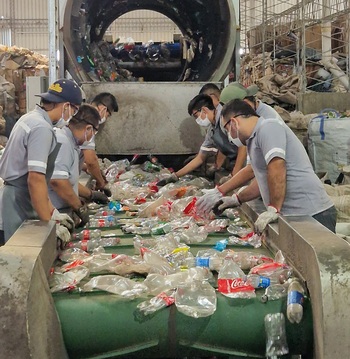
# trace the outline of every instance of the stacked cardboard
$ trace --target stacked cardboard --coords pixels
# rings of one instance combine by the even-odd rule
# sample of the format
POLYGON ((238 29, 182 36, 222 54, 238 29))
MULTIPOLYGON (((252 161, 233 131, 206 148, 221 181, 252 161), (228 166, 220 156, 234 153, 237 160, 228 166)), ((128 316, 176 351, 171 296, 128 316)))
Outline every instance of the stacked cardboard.
POLYGON ((25 85, 27 76, 48 76, 48 58, 42 55, 27 49, 14 46, 8 47, 0 44, 0 106, 2 106, 4 110, 4 114, 13 117, 18 117, 26 112, 26 90, 25 85))

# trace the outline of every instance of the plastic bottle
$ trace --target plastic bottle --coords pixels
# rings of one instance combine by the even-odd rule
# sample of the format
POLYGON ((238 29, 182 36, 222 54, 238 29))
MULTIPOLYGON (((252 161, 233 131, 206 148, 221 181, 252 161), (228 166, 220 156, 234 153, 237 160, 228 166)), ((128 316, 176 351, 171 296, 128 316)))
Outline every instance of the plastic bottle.
POLYGON ((277 358, 277 356, 288 354, 289 350, 286 338, 285 323, 285 319, 283 313, 276 313, 272 314, 267 314, 264 320, 265 324, 266 338, 266 358, 277 358))
POLYGON ((115 215, 116 211, 112 209, 101 209, 97 211, 96 212, 94 215, 96 217, 100 217, 111 216, 115 215))
POLYGON ((165 275, 170 274, 175 272, 175 269, 169 264, 167 260, 155 252, 147 248, 143 247, 141 247, 140 252, 144 262, 150 265, 152 269, 151 268, 152 273, 159 273, 165 275))
POLYGON ((94 230, 88 229, 84 229, 84 230, 78 233, 74 233, 72 236, 74 240, 79 240, 77 239, 83 240, 100 239, 101 237, 101 230, 95 229, 94 230))
POLYGON ((288 289, 287 310, 287 316, 288 320, 292 323, 300 323, 302 319, 303 315, 303 308, 304 296, 305 292, 303 286, 298 278, 291 279, 288 289))
POLYGON ((267 287, 264 294, 261 299, 262 302, 265 303, 268 301, 278 300, 279 299, 285 296, 287 296, 287 289, 284 285, 280 284, 274 284, 267 287))
POLYGON ((246 283, 249 284, 255 288, 266 288, 270 286, 270 285, 277 284, 279 283, 277 279, 272 277, 272 278, 261 276, 260 276, 256 274, 251 274, 247 276, 246 283))
POLYGON ((78 242, 69 242, 67 247, 70 248, 78 248, 83 250, 87 252, 91 251, 98 247, 102 246, 103 247, 114 246, 120 243, 120 238, 114 237, 102 237, 104 238, 86 240, 82 240, 78 242))
POLYGON ((219 271, 222 266, 224 259, 221 257, 214 256, 216 257, 200 257, 186 258, 185 262, 189 268, 196 267, 203 267, 208 268, 211 270, 219 271))
POLYGON ((176 291, 173 289, 161 293, 154 297, 137 305, 137 307, 144 315, 148 315, 153 313, 165 307, 167 307, 171 305, 175 302, 174 296, 176 291))
POLYGON ((89 227, 99 227, 97 228, 105 227, 109 227, 116 226, 117 224, 117 220, 115 217, 111 216, 105 216, 103 217, 93 217, 89 219, 89 227))

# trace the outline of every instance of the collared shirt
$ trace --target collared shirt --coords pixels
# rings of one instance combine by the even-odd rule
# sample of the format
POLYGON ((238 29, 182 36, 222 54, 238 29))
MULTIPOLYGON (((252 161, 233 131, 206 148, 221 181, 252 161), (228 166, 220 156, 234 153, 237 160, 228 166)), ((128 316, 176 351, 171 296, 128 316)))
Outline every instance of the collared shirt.
POLYGON ((25 175, 30 171, 46 174, 48 158, 49 154, 54 151, 57 143, 53 128, 52 122, 46 112, 38 106, 34 109, 21 117, 14 126, 0 162, 0 177, 7 181, 15 180, 25 175))
POLYGON ((271 119, 266 119, 260 117, 250 137, 247 141, 247 147, 251 162, 252 167, 259 186, 260 192, 265 206, 270 205, 270 199, 267 178, 267 166, 273 158, 277 157, 285 160, 286 168, 286 193, 284 202, 281 211, 282 215, 307 215, 312 216, 325 210, 333 206, 332 202, 328 196, 320 180, 314 172, 311 163, 305 150, 301 142, 287 125, 283 122, 275 118, 271 119))
MULTIPOLYGON (((56 159, 54 171, 51 179, 68 179, 73 188, 74 192, 78 195, 79 171, 79 160, 80 150, 73 135, 69 127, 64 126, 62 129, 56 128, 55 131, 57 138, 58 143, 62 143, 56 159)), ((67 203, 55 192, 51 186, 49 186, 49 196, 51 201, 54 206, 58 209, 69 207, 68 203, 67 203)))

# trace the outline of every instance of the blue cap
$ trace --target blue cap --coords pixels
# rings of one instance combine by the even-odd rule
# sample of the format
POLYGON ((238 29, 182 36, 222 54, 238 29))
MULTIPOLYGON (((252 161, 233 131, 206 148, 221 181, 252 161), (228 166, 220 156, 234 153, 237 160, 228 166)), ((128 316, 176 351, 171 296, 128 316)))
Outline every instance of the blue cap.
POLYGON ((59 103, 68 102, 79 106, 82 102, 82 92, 80 88, 74 81, 66 79, 59 79, 49 86, 48 92, 37 95, 36 96, 40 97, 49 102, 54 103, 59 103))

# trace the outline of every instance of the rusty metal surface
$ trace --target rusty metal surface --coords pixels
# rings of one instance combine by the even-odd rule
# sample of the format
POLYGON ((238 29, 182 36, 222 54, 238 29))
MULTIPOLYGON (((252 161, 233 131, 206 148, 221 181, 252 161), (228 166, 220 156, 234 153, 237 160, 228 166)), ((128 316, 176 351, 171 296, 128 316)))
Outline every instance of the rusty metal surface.
POLYGON ((64 345, 59 322, 48 284, 48 276, 49 270, 57 254, 56 249, 55 222, 28 221, 13 235, 6 245, 0 248, 0 358, 19 359, 37 358, 50 359, 63 359, 68 358, 64 345))

